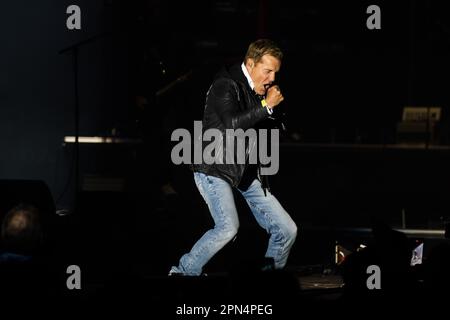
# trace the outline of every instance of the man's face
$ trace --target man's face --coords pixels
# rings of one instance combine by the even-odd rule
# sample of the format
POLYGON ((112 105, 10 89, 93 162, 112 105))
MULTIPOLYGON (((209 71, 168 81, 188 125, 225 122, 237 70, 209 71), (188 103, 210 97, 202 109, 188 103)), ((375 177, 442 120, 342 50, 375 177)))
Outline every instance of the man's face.
POLYGON ((254 88, 255 92, 260 95, 264 95, 266 91, 266 88, 270 86, 275 80, 275 75, 279 70, 281 66, 281 61, 271 55, 265 54, 258 63, 255 64, 253 59, 248 59, 246 65, 248 71, 253 81, 255 87, 254 88))

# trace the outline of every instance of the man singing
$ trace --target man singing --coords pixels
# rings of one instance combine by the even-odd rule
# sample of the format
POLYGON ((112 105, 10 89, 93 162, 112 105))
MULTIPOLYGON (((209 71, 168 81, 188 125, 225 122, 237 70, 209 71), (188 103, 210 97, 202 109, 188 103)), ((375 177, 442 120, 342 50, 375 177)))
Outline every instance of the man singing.
MULTIPOLYGON (((171 268, 169 275, 175 274, 193 276, 201 275, 205 264, 230 241, 235 238, 239 225, 238 215, 233 195, 232 188, 237 188, 248 204, 259 225, 271 235, 265 257, 273 259, 275 269, 282 269, 286 264, 290 250, 296 238, 297 228, 295 223, 264 183, 260 165, 246 163, 227 163, 193 164, 194 179, 198 189, 208 206, 215 225, 198 240, 189 252, 182 256, 178 265, 171 268)), ((272 40, 260 39, 250 44, 243 63, 222 70, 216 77, 207 94, 202 123, 204 130, 215 128, 225 134, 226 129, 246 129, 255 128, 270 116, 274 110, 284 99, 279 87, 274 85, 275 77, 281 66, 282 54, 280 49, 272 40)), ((227 150, 223 150, 224 156, 227 150)))

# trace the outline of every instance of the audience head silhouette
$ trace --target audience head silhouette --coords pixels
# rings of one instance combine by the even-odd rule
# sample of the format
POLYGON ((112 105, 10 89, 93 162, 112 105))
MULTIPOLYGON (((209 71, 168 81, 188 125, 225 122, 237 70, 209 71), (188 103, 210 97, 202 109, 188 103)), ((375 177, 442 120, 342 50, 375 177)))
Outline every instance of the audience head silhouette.
POLYGON ((39 210, 33 206, 25 204, 20 204, 9 211, 4 218, 1 228, 1 242, 3 250, 7 252, 24 255, 33 255, 39 249, 43 242, 43 236, 41 227, 39 210))

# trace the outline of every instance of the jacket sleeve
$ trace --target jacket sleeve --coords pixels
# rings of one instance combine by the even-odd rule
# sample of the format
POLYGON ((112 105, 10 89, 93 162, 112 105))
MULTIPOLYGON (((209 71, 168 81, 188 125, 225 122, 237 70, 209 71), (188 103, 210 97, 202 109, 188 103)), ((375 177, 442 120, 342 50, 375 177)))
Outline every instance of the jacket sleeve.
POLYGON ((239 110, 238 92, 236 83, 229 79, 223 78, 215 81, 211 87, 207 99, 207 105, 215 110, 225 127, 226 128, 236 129, 240 128, 245 130, 254 126, 258 122, 267 118, 269 114, 265 108, 258 104, 256 104, 243 111, 239 110))

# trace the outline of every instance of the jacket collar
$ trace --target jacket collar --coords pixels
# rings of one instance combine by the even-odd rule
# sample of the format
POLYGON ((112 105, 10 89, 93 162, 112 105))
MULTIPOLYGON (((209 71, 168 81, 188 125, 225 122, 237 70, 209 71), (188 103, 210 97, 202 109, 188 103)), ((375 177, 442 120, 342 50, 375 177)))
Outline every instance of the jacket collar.
POLYGON ((243 65, 241 64, 235 64, 229 68, 229 73, 232 79, 236 81, 241 82, 251 93, 253 90, 250 86, 249 82, 244 74, 244 73, 241 66, 243 65))

